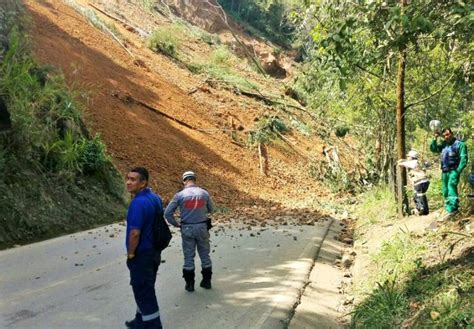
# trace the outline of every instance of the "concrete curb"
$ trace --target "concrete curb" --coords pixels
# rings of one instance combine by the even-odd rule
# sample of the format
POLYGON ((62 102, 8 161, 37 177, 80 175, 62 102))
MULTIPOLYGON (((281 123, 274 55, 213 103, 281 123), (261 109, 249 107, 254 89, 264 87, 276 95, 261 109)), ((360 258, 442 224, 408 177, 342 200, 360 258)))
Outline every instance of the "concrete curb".
POLYGON ((287 328, 296 307, 299 303, 302 295, 307 284, 313 267, 320 251, 322 245, 335 219, 331 218, 326 222, 326 226, 322 235, 313 238, 306 246, 298 257, 299 262, 294 270, 283 279, 289 283, 288 292, 284 295, 288 295, 290 297, 285 300, 273 305, 268 312, 264 313, 259 320, 251 327, 252 329, 263 328, 287 328))

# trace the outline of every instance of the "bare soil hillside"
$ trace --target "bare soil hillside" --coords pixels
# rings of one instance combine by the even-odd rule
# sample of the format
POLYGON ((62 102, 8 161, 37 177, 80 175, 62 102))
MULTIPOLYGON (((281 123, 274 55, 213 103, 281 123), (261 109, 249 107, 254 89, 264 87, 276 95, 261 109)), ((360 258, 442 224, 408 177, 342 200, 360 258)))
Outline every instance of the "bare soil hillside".
MULTIPOLYGON (((139 35, 121 25, 115 25, 124 37, 121 45, 109 35, 94 27, 69 4, 73 3, 93 11, 87 1, 27 0, 26 5, 32 18, 31 31, 36 56, 41 63, 54 65, 62 71, 69 83, 84 92, 80 100, 84 105, 87 122, 91 131, 102 136, 117 167, 124 173, 130 166, 141 165, 150 168, 153 187, 168 201, 180 186, 180 174, 187 169, 197 171, 199 183, 208 189, 220 207, 239 208, 249 214, 255 205, 262 205, 283 216, 287 208, 302 208, 303 221, 316 199, 327 194, 327 189, 310 175, 308 158, 324 161, 321 151, 324 143, 319 137, 306 137, 294 132, 269 147, 269 173, 265 177, 259 173, 257 151, 234 141, 231 130, 245 138, 246 134, 259 118, 276 110, 257 99, 244 96, 217 85, 208 84, 202 76, 194 75, 176 61, 148 49, 139 35)), ((151 15, 128 1, 114 1, 122 17, 150 29, 165 23, 155 15, 151 15)), ((250 74, 274 95, 283 90, 283 86, 274 79, 260 77, 255 72, 250 74)), ((206 44, 189 43, 185 46, 202 52, 206 50, 206 44)), ((110 2, 94 1, 99 6, 111 8, 110 2)), ((97 12, 102 20, 113 22, 110 18, 97 12)))

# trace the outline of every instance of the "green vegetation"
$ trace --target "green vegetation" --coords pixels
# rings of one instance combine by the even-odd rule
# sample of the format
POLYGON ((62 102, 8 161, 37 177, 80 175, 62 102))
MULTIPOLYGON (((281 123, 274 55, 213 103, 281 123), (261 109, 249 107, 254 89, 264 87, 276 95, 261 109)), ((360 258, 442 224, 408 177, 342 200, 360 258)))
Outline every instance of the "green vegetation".
POLYGON ((223 0, 218 0, 219 4, 238 21, 248 24, 248 32, 252 34, 262 35, 268 39, 288 48, 290 47, 294 38, 295 27, 290 22, 291 11, 296 8, 292 5, 292 1, 272 0, 245 0, 241 1, 223 0))
POLYGON ((363 200, 357 208, 357 217, 360 218, 357 225, 363 226, 363 225, 379 223, 386 223, 396 215, 396 208, 393 199, 393 195, 388 185, 373 186, 373 188, 359 197, 363 200))
MULTIPOLYGON (((356 282, 354 293, 358 301, 352 312, 351 328, 397 328, 404 327, 417 328, 470 328, 474 314, 474 284, 472 277, 474 273, 472 248, 474 236, 472 233, 455 233, 457 223, 449 224, 436 232, 424 233, 409 232, 405 225, 400 225, 398 229, 389 230, 387 224, 394 221, 396 212, 393 197, 387 187, 378 187, 362 195, 363 202, 357 206, 357 228, 355 233, 358 240, 377 238, 376 240, 383 239, 381 246, 368 248, 368 255, 364 257, 370 261, 369 267, 365 268, 366 274, 356 282)), ((427 220, 423 218, 415 218, 412 220, 427 220)))
POLYGON ((411 1, 402 7, 399 1, 325 1, 311 2, 304 11, 295 12, 293 16, 297 25, 298 42, 305 51, 305 63, 292 88, 294 97, 299 99, 320 118, 333 126, 339 124, 350 127, 350 133, 364 141, 364 151, 371 163, 366 164, 373 174, 368 177, 374 181, 394 184, 394 166, 397 156, 397 134, 396 107, 404 111, 405 125, 402 129, 407 139, 407 149, 415 144, 422 145, 424 141, 412 139, 416 131, 422 130, 425 134, 418 134, 418 138, 425 138, 430 134, 428 124, 431 119, 441 120, 444 126, 450 126, 466 139, 471 138, 474 124, 471 108, 472 90, 471 58, 473 21, 472 16, 473 6, 470 2, 456 1, 449 2, 411 1), (403 93, 397 94, 397 82, 400 83, 400 60, 405 58, 407 64, 403 71, 405 75, 403 93))
MULTIPOLYGON (((365 284, 376 288, 366 294, 365 299, 354 308, 352 328, 394 328, 399 327, 404 323, 411 323, 414 328, 434 327, 441 328, 468 328, 472 321, 474 302, 474 284, 472 280, 472 256, 467 248, 464 253, 458 253, 448 261, 443 258, 433 261, 432 258, 436 251, 429 247, 436 244, 448 249, 454 237, 446 237, 446 233, 440 236, 433 234, 420 237, 406 233, 400 233, 393 240, 385 242, 382 249, 374 258, 377 269, 376 274, 371 276, 365 284)), ((466 238, 472 240, 472 235, 466 238)))
POLYGON ((200 61, 189 64, 188 67, 193 73, 208 75, 211 81, 210 82, 224 85, 241 90, 255 90, 259 89, 258 85, 248 80, 243 77, 232 68, 237 65, 238 61, 237 57, 225 46, 222 45, 213 50, 209 61, 205 62, 200 61))
POLYGON ((152 50, 156 52, 160 52, 164 54, 173 58, 178 58, 179 41, 176 36, 177 32, 181 31, 181 29, 178 30, 176 26, 170 26, 166 27, 162 27, 154 31, 147 41, 147 46, 152 50))
POLYGON ((154 8, 156 4, 156 0, 140 0, 138 1, 142 8, 143 8, 148 12, 153 12, 154 8))
POLYGON ((250 145, 261 143, 267 143, 278 138, 283 134, 289 131, 289 130, 283 121, 277 117, 273 116, 271 117, 265 117, 259 120, 256 126, 256 129, 249 132, 249 139, 248 141, 250 145))
POLYGON ((24 36, 24 32, 17 28, 10 30, 8 47, 0 64, 0 96, 4 99, 11 117, 13 129, 0 135, 0 187, 2 194, 0 205, 2 216, 2 230, 0 230, 0 248, 15 243, 29 242, 68 232, 118 220, 123 214, 125 201, 123 187, 123 182, 106 153, 106 149, 99 136, 91 137, 82 120, 82 111, 76 99, 76 95, 67 88, 63 77, 54 73, 54 68, 37 64, 30 55, 28 43, 24 36))

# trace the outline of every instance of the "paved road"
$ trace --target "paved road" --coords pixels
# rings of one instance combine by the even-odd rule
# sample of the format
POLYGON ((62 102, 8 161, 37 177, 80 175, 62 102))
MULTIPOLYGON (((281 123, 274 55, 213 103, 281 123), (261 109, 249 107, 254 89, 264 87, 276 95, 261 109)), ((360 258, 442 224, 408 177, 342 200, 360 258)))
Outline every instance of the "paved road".
MULTIPOLYGON (((215 275, 212 290, 204 290, 197 286, 196 293, 187 293, 184 289, 184 282, 181 276, 182 256, 179 236, 175 234, 171 247, 165 250, 157 281, 157 290, 164 328, 283 328, 288 315, 298 298, 319 247, 327 233, 332 221, 328 220, 312 226, 287 226, 259 228, 240 227, 236 225, 218 226, 212 230, 211 241, 215 275)), ((135 307, 128 279, 123 246, 124 226, 115 224, 100 228, 0 252, 0 328, 124 328, 124 321, 133 316, 135 307)))

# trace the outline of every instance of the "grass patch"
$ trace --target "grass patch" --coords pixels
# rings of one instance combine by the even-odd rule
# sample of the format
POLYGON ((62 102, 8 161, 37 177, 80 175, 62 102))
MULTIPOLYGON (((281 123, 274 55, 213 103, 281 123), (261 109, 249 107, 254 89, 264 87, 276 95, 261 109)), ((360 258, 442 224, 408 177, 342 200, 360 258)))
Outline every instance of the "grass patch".
POLYGON ((357 306, 356 310, 353 313, 351 328, 372 328, 376 329, 389 328, 396 328, 403 318, 406 313, 407 303, 407 297, 398 289, 395 281, 385 281, 383 284, 377 283, 377 287, 365 301, 357 306))
POLYGON ((239 74, 233 69, 239 61, 235 55, 225 46, 220 46, 213 51, 208 62, 196 61, 187 65, 189 70, 194 73, 208 75, 212 83, 227 85, 227 86, 241 90, 256 90, 260 89, 259 85, 248 80, 239 74))
POLYGON ((362 200, 360 205, 357 209, 356 213, 358 218, 358 226, 360 227, 377 223, 384 223, 395 217, 397 212, 392 190, 386 185, 382 185, 380 186, 376 186, 369 191, 359 196, 362 200))
POLYGON ((178 38, 176 37, 177 33, 180 33, 181 29, 176 26, 161 27, 155 30, 151 35, 147 41, 147 47, 155 52, 159 52, 176 59, 178 58, 178 54, 179 42, 178 38))
POLYGON ((378 270, 376 276, 375 281, 380 282, 387 281, 396 281, 400 276, 413 270, 420 266, 421 258, 425 249, 423 245, 417 244, 415 239, 408 233, 399 233, 389 241, 384 242, 379 253, 373 258, 378 270))
POLYGON ((452 226, 438 233, 428 233, 420 235, 405 233, 399 233, 385 241, 379 251, 372 256, 372 263, 368 275, 363 278, 364 282, 357 282, 361 289, 357 293, 361 302, 356 305, 352 313, 351 328, 471 328, 474 315, 474 253, 473 234, 451 232, 456 224, 452 226))

